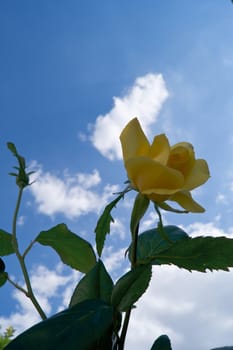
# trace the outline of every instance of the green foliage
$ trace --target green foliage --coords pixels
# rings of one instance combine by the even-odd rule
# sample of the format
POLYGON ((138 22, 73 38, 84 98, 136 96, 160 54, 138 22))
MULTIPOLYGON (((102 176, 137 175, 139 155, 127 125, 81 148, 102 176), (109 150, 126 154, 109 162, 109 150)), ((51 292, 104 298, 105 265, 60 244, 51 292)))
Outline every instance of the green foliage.
POLYGON ((104 265, 100 259, 96 264, 79 282, 75 289, 70 302, 70 307, 85 300, 96 299, 100 299, 105 302, 110 303, 113 286, 113 282, 104 265))
POLYGON ((12 234, 9 233, 1 229, 0 230, 0 256, 4 256, 9 255, 14 253, 14 249, 12 243, 12 234))
POLYGON ((3 334, 1 332, 0 335, 0 350, 3 350, 6 345, 10 342, 12 337, 13 337, 15 330, 14 331, 13 327, 8 327, 3 334))
MULTIPOLYGON (((228 267, 233 267, 233 261, 232 257, 233 247, 233 239, 222 237, 201 237, 191 238, 182 230, 178 227, 174 226, 164 226, 164 229, 170 241, 162 238, 158 229, 149 230, 138 236, 137 259, 137 264, 145 264, 150 263, 155 265, 166 264, 172 264, 190 271, 195 270, 195 271, 206 272, 207 269, 211 270, 223 270, 228 271, 228 267)), ((129 253, 129 257, 131 260, 131 248, 130 246, 129 253)))
MULTIPOLYGON (((163 238, 159 229, 157 228, 146 231, 138 236, 137 249, 137 263, 140 264, 150 263, 153 262, 155 256, 169 248, 171 246, 176 242, 188 238, 188 236, 183 230, 176 226, 169 225, 163 227, 166 234, 169 239, 163 238)), ((132 246, 130 246, 129 251, 129 255, 130 261, 132 254, 132 246)))
MULTIPOLYGON (((0 258, 0 286, 4 285, 7 280, 15 287, 29 297, 38 312, 44 321, 37 324, 17 337, 6 346, 5 350, 30 350, 38 347, 44 350, 75 350, 79 349, 92 350, 123 350, 131 311, 135 304, 148 288, 152 274, 152 265, 172 264, 190 271, 223 270, 228 271, 229 267, 233 267, 233 240, 225 237, 201 237, 191 238, 183 230, 176 226, 164 226, 159 208, 177 213, 187 212, 172 208, 166 203, 154 203, 154 207, 158 215, 158 227, 139 234, 139 225, 149 206, 150 202, 147 197, 137 193, 131 215, 130 227, 131 235, 131 242, 128 253, 132 268, 126 273, 114 284, 112 279, 101 260, 97 261, 94 249, 90 243, 68 229, 65 224, 60 224, 46 231, 42 231, 29 245, 22 255, 19 249, 16 225, 23 189, 30 184, 29 177, 33 172, 27 173, 25 158, 18 154, 16 147, 13 143, 8 143, 8 147, 17 160, 16 172, 9 174, 16 177, 16 182, 19 188, 17 201, 13 218, 12 234, 0 229, 0 257, 15 253, 20 265, 23 274, 26 287, 22 287, 12 280, 5 271, 4 261, 0 258), (69 308, 47 319, 33 292, 25 260, 25 256, 36 242, 54 249, 64 263, 85 274, 78 283, 72 295, 69 308), (123 324, 121 329, 121 312, 126 312, 123 324)), ((111 214, 113 209, 117 204, 132 187, 128 184, 125 190, 106 206, 95 227, 97 254, 101 257, 107 234, 110 233, 111 224, 114 220, 111 214)), ((167 335, 161 335, 154 343, 151 350, 171 350, 171 344, 167 335)), ((0 349, 8 343, 13 334, 8 332, 0 336, 0 349)))
POLYGON ((169 337, 166 335, 162 335, 156 339, 151 349, 152 350, 172 350, 172 349, 169 337))
POLYGON ((1 287, 6 283, 8 278, 8 274, 5 272, 1 272, 0 275, 0 287, 1 287))
POLYGON ((208 269, 211 271, 216 270, 220 270, 229 271, 229 267, 233 267, 233 239, 228 238, 224 237, 203 237, 198 237, 185 239, 178 242, 166 250, 162 252, 153 258, 153 263, 157 264, 173 264, 181 268, 186 269, 190 271, 194 270, 197 271, 204 272, 208 269))
POLYGON ((129 271, 119 279, 113 289, 112 296, 112 302, 113 306, 117 308, 120 312, 127 311, 142 295, 146 290, 148 288, 152 273, 152 269, 150 264, 136 267, 129 271))
POLYGON ((113 325, 113 308, 109 305, 99 300, 89 300, 78 304, 66 310, 59 313, 44 321, 37 324, 26 331, 13 340, 11 343, 6 346, 5 350, 30 350, 35 349, 35 347, 45 350, 75 350, 79 349, 94 350, 112 350, 111 337, 108 335, 112 333, 113 325))
POLYGON ((98 221, 95 229, 96 237, 96 246, 99 257, 101 257, 102 252, 104 245, 106 235, 110 233, 110 226, 111 222, 115 222, 111 214, 112 209, 116 206, 116 205, 123 197, 125 192, 122 192, 121 194, 106 206, 103 212, 98 221))
POLYGON ((20 155, 19 154, 14 144, 10 142, 7 143, 8 148, 17 159, 18 163, 18 167, 16 166, 14 166, 14 170, 15 169, 19 172, 17 173, 8 173, 11 175, 16 177, 16 183, 19 187, 23 189, 25 187, 29 185, 29 179, 30 175, 34 173, 33 171, 26 173, 26 167, 25 158, 20 155))
POLYGON ((55 250, 59 255, 62 261, 73 268, 85 273, 89 271, 96 263, 96 259, 94 251, 90 243, 70 231, 65 224, 60 224, 52 228, 47 231, 43 231, 37 236, 36 241, 43 245, 49 246, 55 250))

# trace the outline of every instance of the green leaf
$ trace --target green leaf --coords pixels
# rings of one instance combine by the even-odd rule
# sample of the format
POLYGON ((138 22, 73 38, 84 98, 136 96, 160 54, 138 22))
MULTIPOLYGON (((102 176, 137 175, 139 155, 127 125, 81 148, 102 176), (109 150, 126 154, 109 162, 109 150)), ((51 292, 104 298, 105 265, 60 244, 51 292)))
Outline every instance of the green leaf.
MULTIPOLYGON (((169 239, 169 240, 162 237, 160 232, 158 228, 153 229, 146 231, 138 236, 137 249, 137 264, 143 264, 152 262, 157 254, 164 251, 174 244, 175 242, 186 239, 189 237, 183 230, 176 226, 170 225, 167 226, 163 226, 163 230, 165 231, 166 235, 169 239)), ((129 255, 130 261, 132 254, 130 246, 129 251, 129 255)))
POLYGON ((149 199, 145 196, 139 193, 138 193, 135 199, 135 200, 131 216, 130 228, 133 238, 136 232, 140 221, 145 214, 147 210, 150 203, 149 199))
POLYGON ((43 245, 49 246, 55 250, 59 255, 62 261, 73 268, 78 270, 84 273, 88 272, 96 263, 96 259, 94 251, 90 243, 70 231, 65 224, 60 224, 52 228, 47 231, 42 231, 35 240, 43 245))
POLYGON ((5 272, 1 272, 0 275, 0 287, 1 287, 7 282, 8 274, 5 272))
POLYGON ((152 347, 151 350, 172 350, 170 340, 168 336, 166 335, 161 335, 161 336, 157 338, 152 347))
POLYGON ((0 256, 4 256, 9 255, 14 253, 14 249, 12 245, 12 234, 9 233, 5 231, 0 229, 0 256))
MULTIPOLYGON (((233 267, 233 239, 225 237, 202 237, 190 238, 181 228, 174 226, 164 226, 163 228, 170 241, 163 239, 157 229, 147 231, 138 236, 137 253, 137 264, 145 264, 150 263, 155 265, 160 264, 172 264, 190 271, 194 270, 204 272, 208 269, 211 270, 223 270, 228 271, 229 267, 233 267)), ((129 257, 131 260, 131 246, 129 252, 129 257)))
POLYGON ((128 272, 119 279, 113 289, 112 296, 112 304, 121 312, 127 311, 142 295, 146 290, 149 285, 150 279, 151 279, 152 271, 151 265, 147 265, 137 266, 128 272))
POLYGON ((124 194, 124 192, 121 193, 121 194, 106 206, 103 212, 98 221, 95 229, 96 237, 96 246, 99 257, 101 256, 106 236, 106 235, 110 233, 110 226, 111 222, 115 222, 111 214, 112 209, 114 208, 119 201, 123 198, 124 194))
POLYGON ((104 265, 100 259, 95 266, 81 279, 75 289, 70 302, 70 307, 85 300, 94 299, 100 299, 108 303, 110 303, 113 286, 113 282, 104 265))
POLYGON ((151 263, 160 264, 173 264, 181 268, 186 269, 190 271, 195 270, 195 271, 206 272, 207 269, 211 270, 220 270, 229 271, 229 267, 233 267, 233 239, 228 238, 224 237, 210 237, 206 236, 204 237, 200 236, 195 238, 188 238, 180 241, 176 243, 166 250, 161 252, 155 256, 151 257, 151 263))
POLYGON ((66 310, 61 312, 46 320, 32 327, 17 337, 5 347, 5 350, 31 350, 37 347, 44 350, 75 350, 79 349, 94 350, 112 350, 112 339, 111 341, 113 322, 113 310, 111 306, 99 300, 89 300, 78 304, 66 310))

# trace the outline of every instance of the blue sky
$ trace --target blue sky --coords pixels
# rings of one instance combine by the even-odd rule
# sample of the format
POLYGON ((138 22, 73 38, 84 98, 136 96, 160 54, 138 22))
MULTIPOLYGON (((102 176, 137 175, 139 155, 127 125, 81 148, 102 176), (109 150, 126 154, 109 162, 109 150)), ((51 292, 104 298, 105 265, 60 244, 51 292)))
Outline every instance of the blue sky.
MULTIPOLYGON (((232 43, 233 21, 233 7, 230 0, 116 1, 62 1, 58 0, 24 1, 0 1, 0 103, 1 125, 0 156, 2 160, 0 176, 1 188, 1 228, 10 232, 17 191, 13 178, 8 176, 16 162, 5 146, 7 141, 14 142, 31 167, 37 170, 36 181, 25 193, 18 224, 18 231, 22 249, 41 231, 64 221, 75 232, 93 242, 95 225, 99 214, 114 192, 123 188, 126 175, 121 157, 119 139, 120 131, 129 120, 137 115, 150 139, 156 134, 166 132, 171 144, 184 140, 193 143, 197 158, 205 158, 209 163, 211 178, 206 185, 194 192, 194 198, 206 208, 205 214, 164 215, 165 223, 181 225, 191 235, 232 235, 233 173, 232 153, 233 141, 233 52, 232 43)), ((203 274, 180 271, 173 267, 155 268, 151 286, 134 312, 127 342, 127 350, 149 348, 155 337, 165 332, 170 336, 174 350, 207 350, 218 346, 233 345, 232 327, 233 323, 232 273, 219 272, 203 274)), ((70 294, 81 275, 61 265, 55 253, 48 248, 35 246, 27 258, 36 292, 47 313, 51 314, 67 306, 70 294)), ((124 253, 129 241, 128 218, 132 199, 130 195, 114 212, 115 222, 104 253, 104 260, 115 280, 127 268, 124 253)), ((39 320, 27 300, 9 285, 0 288, 0 324, 4 327, 12 325, 19 331, 39 320)), ((5 258, 8 273, 18 281, 23 280, 15 260, 12 256, 5 258)), ((156 222, 156 216, 149 212, 142 228, 151 228, 156 222)))

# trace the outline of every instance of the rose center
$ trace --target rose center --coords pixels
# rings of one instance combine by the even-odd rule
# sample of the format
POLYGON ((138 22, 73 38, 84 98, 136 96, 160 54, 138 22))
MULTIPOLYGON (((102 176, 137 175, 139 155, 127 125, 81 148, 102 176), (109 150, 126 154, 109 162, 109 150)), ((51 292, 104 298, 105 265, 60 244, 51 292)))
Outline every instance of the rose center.
POLYGON ((171 151, 168 163, 172 168, 178 168, 189 160, 189 152, 186 148, 182 147, 177 147, 177 148, 172 151, 171 151))

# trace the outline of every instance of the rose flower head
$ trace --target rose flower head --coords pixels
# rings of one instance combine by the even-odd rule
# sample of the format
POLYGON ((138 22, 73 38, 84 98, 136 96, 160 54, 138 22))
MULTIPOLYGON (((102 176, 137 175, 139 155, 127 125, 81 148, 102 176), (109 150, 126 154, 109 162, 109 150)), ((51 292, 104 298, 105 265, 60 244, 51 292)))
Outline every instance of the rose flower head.
POLYGON ((145 195, 151 200, 159 205, 168 200, 176 202, 185 210, 191 212, 203 212, 204 208, 194 201, 191 195, 190 191, 202 185, 209 179, 210 175, 207 163, 204 159, 196 159, 193 146, 189 143, 185 142, 180 142, 171 147, 165 134, 161 134, 154 137, 152 144, 150 144, 142 129, 138 119, 134 117, 126 126, 121 133, 120 138, 122 148, 124 164, 127 172, 128 178, 131 184, 132 188, 145 195))

